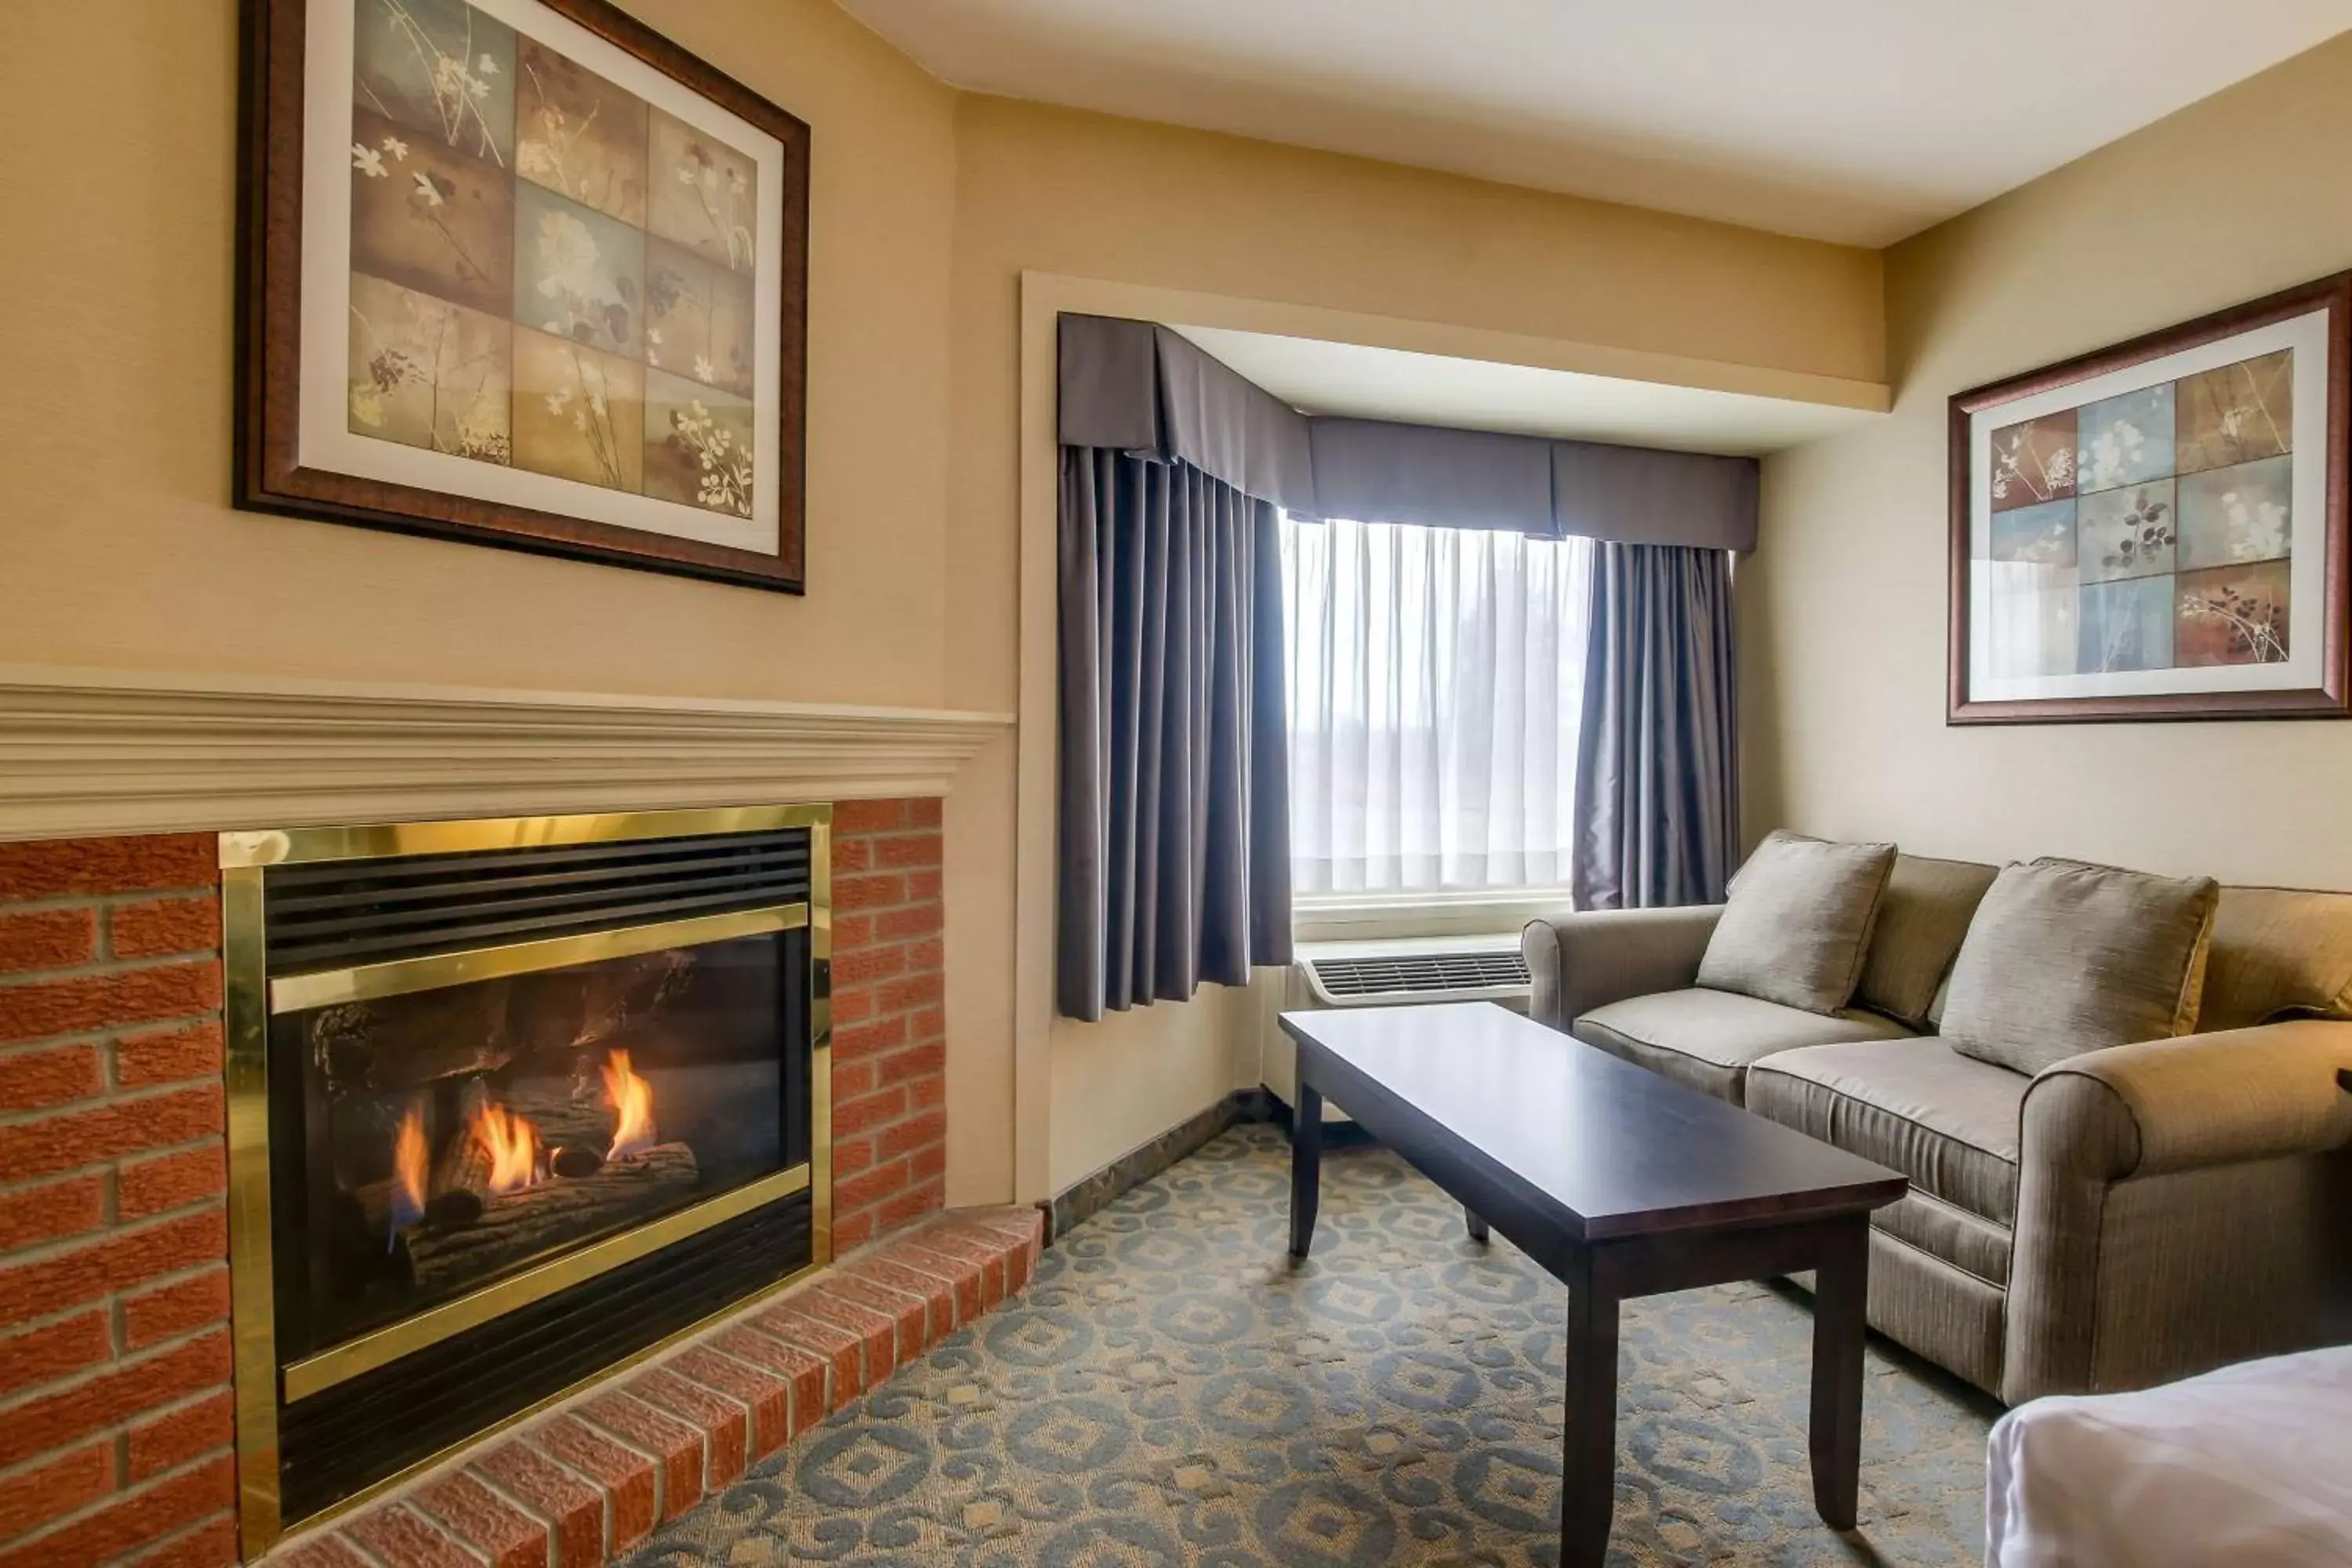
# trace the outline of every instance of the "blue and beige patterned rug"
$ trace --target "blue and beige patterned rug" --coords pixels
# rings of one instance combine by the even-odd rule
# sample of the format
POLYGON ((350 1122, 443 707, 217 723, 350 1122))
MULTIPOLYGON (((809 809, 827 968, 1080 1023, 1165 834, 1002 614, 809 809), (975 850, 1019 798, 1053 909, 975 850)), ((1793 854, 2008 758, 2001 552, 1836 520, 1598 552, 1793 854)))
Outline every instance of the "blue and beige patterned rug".
MULTIPOLYGON (((1244 1568, 1557 1564, 1564 1289, 1507 1245, 1468 1243, 1458 1207, 1385 1150, 1327 1151, 1317 1250, 1302 1269, 1286 1265, 1287 1148, 1275 1128, 1238 1127, 1061 1238, 1024 1298, 963 1331, 641 1548, 630 1568, 830 1563, 866 1568, 1244 1568)), ((1979 1562, 1987 1400, 1874 1340, 1869 1361, 1861 1531, 1841 1538, 1813 1514, 1804 1441, 1811 1325, 1801 1293, 1748 1284, 1629 1302, 1621 1327, 1620 1459, 1612 1564, 1956 1564, 1979 1562)))

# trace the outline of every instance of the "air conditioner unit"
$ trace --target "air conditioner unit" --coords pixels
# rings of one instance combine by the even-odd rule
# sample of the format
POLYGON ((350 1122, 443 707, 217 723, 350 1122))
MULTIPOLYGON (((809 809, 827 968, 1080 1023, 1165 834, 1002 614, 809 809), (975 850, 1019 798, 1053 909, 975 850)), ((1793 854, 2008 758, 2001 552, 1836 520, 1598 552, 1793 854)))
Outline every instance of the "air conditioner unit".
MULTIPOLYGON (((1531 981, 1517 933, 1302 943, 1297 947, 1294 963, 1279 980, 1263 987, 1260 1058, 1262 1083, 1287 1107, 1296 1105, 1296 1047, 1278 1025, 1280 1012, 1488 1000, 1524 1013, 1528 1007, 1531 981)), ((1347 1120, 1327 1102, 1324 1112, 1327 1122, 1347 1120)))

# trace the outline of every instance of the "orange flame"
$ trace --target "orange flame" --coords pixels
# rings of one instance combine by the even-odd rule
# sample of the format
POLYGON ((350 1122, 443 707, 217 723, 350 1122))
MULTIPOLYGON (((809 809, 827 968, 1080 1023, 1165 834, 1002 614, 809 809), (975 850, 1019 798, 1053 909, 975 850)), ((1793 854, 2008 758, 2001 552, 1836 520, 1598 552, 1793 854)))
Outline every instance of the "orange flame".
POLYGON ((491 1194, 501 1194, 532 1185, 538 1179, 541 1146, 539 1132, 530 1121, 498 1104, 485 1104, 477 1110, 471 1121, 471 1134, 488 1155, 492 1165, 488 1186, 491 1194))
POLYGON ((628 1051, 616 1049, 608 1052, 608 1062, 601 1068, 608 1104, 616 1114, 614 1136, 606 1158, 617 1159, 643 1152, 656 1142, 651 1084, 634 1072, 628 1051))
POLYGON ((425 1205, 428 1152, 420 1109, 413 1104, 405 1112, 396 1134, 394 1153, 395 1184, 390 1206, 390 1227, 394 1233, 415 1224, 421 1217, 425 1205))

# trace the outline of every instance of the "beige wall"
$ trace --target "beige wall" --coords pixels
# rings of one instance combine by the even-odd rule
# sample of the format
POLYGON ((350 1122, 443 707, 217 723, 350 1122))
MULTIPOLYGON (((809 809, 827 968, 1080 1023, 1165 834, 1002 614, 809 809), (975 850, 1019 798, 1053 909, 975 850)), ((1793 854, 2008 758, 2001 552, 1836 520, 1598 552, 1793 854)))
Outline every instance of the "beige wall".
POLYGON ((232 511, 228 509, 236 70, 235 0, 79 0, 73 5, 12 7, 0 84, 28 124, 78 125, 69 153, 35 135, 0 144, 0 182, 13 216, 0 257, 0 468, 8 487, 0 540, 11 592, 0 626, 0 661, 145 666, 351 679, 935 705, 942 699, 940 511, 946 481, 947 339, 955 156, 952 94, 821 0, 635 0, 632 10, 814 124, 808 598, 232 511), (117 86, 105 114, 89 113, 89 76, 70 63, 100 59, 117 86))
MULTIPOLYGON (((25 134, 0 141, 0 193, 11 216, 0 258, 0 661, 499 687, 933 706, 949 702, 944 550, 956 96, 824 0, 628 0, 630 10, 813 123, 807 598, 234 511, 228 507, 237 60, 236 0, 79 0, 74 5, 11 6, 0 90, 27 125, 76 126, 69 142, 25 134), (90 61, 105 60, 107 111, 89 113, 90 61)), ((1011 849, 982 761, 950 808, 950 1195, 960 1202, 1001 1198, 1011 1190, 1009 991, 964 936, 975 917, 962 892, 1007 880, 1011 849)))
POLYGON ((1008 707, 1015 692, 1014 597, 1019 274, 1029 270, 1441 322, 1869 382, 1884 379, 1877 254, 1329 154, 990 97, 968 96, 961 101, 955 269, 953 450, 949 531, 949 640, 965 654, 950 672, 949 700, 971 707, 1008 707))
POLYGON ((1051 1141, 1049 1166, 1057 1193, 1239 1088, 1255 1084, 1255 1071, 1242 1078, 1238 1047, 1255 1037, 1256 1013, 1250 991, 1207 985, 1188 1004, 1162 1003, 1114 1015, 1093 1026, 1057 1021, 1051 1038, 1051 1141))
POLYGON ((1748 834, 1784 825, 1823 834, 1891 837, 1919 850, 1993 859, 2058 853, 2225 879, 2352 889, 2352 838, 2339 826, 2352 768, 2352 725, 2273 722, 1946 728, 1946 404, 1949 395, 2352 266, 2352 37, 2301 57, 1893 249, 1886 259, 1888 335, 1898 404, 1883 424, 1767 461, 1761 550, 1742 570, 1748 834))
MULTIPOLYGON (((1883 379, 1879 261, 1874 254, 1323 153, 985 97, 961 102, 954 327, 953 460, 949 506, 950 645, 964 655, 950 676, 949 700, 975 708, 1013 708, 1020 698, 1020 278, 1028 271, 1473 328, 1864 382, 1883 379)), ((1188 1005, 1160 1004, 1099 1025, 1046 1024, 1050 1189, 1057 1191, 1254 1078, 1244 1034, 1254 1017, 1235 994, 1209 991, 1188 1005)), ((1006 931, 1017 930, 1010 888, 1002 893, 1006 931)))
MULTIPOLYGON (((13 9, 0 85, 23 124, 76 126, 69 155, 37 137, 0 142, 0 195, 14 215, 0 277, 0 660, 381 681, 1013 710, 1019 700, 1018 276, 1025 269, 1128 281, 1855 381, 1882 379, 1881 265, 1874 254, 1316 153, 951 93, 823 0, 627 0, 659 29, 810 121, 814 128, 809 433, 810 595, 805 599, 236 511, 228 508, 236 67, 235 0, 84 0, 13 9), (104 58, 113 90, 104 115, 87 113, 88 75, 69 64, 104 58)), ((1013 1188, 1015 751, 1008 739, 969 764, 949 805, 951 1199, 1001 1198, 1013 1188)), ((1205 1105, 1244 1078, 1232 999, 1218 994, 1093 1029, 1059 1026, 1021 1125, 1051 1148, 1040 1163, 1062 1185, 1205 1105)))

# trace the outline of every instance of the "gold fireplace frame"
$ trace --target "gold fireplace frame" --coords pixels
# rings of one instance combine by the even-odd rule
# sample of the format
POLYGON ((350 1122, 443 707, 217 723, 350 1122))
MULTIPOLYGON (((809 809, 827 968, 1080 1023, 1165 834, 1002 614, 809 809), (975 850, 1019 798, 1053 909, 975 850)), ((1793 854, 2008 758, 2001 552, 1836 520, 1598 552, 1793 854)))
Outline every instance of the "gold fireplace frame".
MULTIPOLYGON (((415 1317, 326 1350, 284 1369, 288 1404, 700 1231, 806 1189, 811 1198, 811 1262, 756 1295, 782 1289, 832 1260, 831 1015, 831 805, 801 805, 389 824, 222 833, 219 841, 224 963, 231 1273, 240 1529, 245 1556, 257 1557, 283 1534, 278 1451, 279 1373, 275 1328, 268 1091, 268 1032, 272 1013, 804 926, 811 961, 810 1160, 475 1290, 415 1317), (571 937, 537 940, 440 957, 393 961, 272 981, 266 975, 264 871, 268 866, 797 828, 810 830, 810 888, 804 902, 571 937)), ((323 1510, 318 1519, 344 1511, 505 1428, 700 1331, 706 1318, 323 1510)), ((713 1317, 740 1310, 739 1300, 713 1317)))

